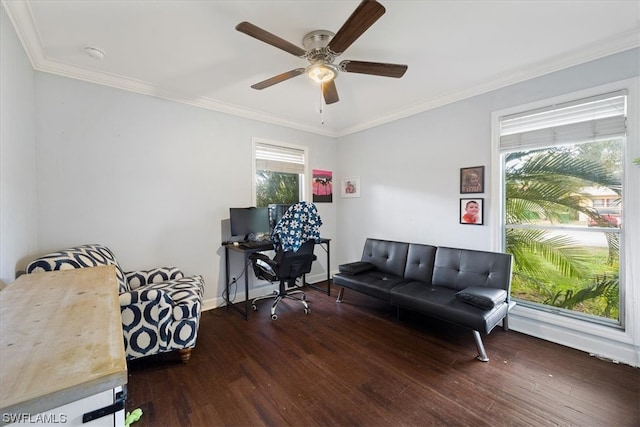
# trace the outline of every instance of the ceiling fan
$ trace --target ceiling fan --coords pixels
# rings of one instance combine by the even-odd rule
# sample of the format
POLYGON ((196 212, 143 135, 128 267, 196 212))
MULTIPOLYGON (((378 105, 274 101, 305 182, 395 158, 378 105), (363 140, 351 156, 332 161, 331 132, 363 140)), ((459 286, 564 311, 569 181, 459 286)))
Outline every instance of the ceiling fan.
POLYGON ((402 77, 407 69, 407 65, 349 60, 343 60, 338 65, 334 64, 335 58, 339 56, 385 13, 385 8, 375 0, 363 0, 342 26, 337 33, 325 30, 316 30, 305 35, 302 41, 303 49, 271 33, 248 22, 242 22, 234 28, 239 31, 298 57, 307 59, 310 63, 307 67, 294 69, 275 76, 250 86, 254 89, 261 90, 276 84, 305 73, 312 79, 321 84, 323 96, 326 104, 331 104, 339 101, 335 80, 339 72, 348 72, 398 78, 402 77))

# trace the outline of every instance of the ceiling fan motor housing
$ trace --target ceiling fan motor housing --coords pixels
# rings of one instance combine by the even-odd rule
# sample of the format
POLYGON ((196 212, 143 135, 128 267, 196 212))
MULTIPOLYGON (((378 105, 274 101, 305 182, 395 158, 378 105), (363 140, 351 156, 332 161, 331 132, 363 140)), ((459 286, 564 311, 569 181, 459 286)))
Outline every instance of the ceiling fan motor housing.
POLYGON ((304 36, 302 42, 303 46, 307 51, 315 49, 322 48, 326 47, 335 34, 333 32, 326 30, 317 30, 309 33, 304 36))
POLYGON ((312 64, 320 63, 327 64, 331 64, 337 56, 326 47, 335 34, 327 30, 317 30, 306 34, 303 38, 302 43, 307 52, 305 56, 308 61, 312 64))

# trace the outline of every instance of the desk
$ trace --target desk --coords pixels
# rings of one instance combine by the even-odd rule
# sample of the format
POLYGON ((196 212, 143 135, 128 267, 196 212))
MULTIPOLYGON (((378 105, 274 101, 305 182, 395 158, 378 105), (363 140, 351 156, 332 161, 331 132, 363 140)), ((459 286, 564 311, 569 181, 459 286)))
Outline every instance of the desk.
MULTIPOLYGON (((114 390, 127 384, 127 371, 115 268, 112 265, 23 275, 0 292, 0 357, 2 361, 0 396, 0 410, 1 414, 16 414, 12 422, 28 421, 24 414, 34 415, 57 408, 53 414, 63 414, 66 425, 82 425, 83 413, 104 406, 103 399, 107 396, 108 405, 114 404, 114 390), (78 400, 83 404, 73 406, 78 400)), ((110 414, 110 425, 124 425, 124 399, 116 416, 110 414)), ((106 417, 92 424, 105 425, 106 417)), ((2 424, 9 420, 3 417, 2 424)))
MULTIPOLYGON (((259 245, 252 247, 244 247, 240 245, 227 244, 223 245, 225 249, 225 270, 226 286, 225 290, 226 294, 227 305, 241 314, 248 320, 250 307, 249 293, 248 276, 250 270, 248 266, 249 260, 249 256, 254 253, 273 250, 273 246, 271 242, 265 242, 264 245, 259 245), (245 291, 245 307, 243 311, 234 304, 231 304, 229 300, 230 270, 229 252, 230 250, 241 253, 243 257, 244 262, 243 266, 246 270, 244 279, 245 291)), ((326 290, 322 287, 306 283, 303 277, 303 284, 325 292, 330 296, 330 239, 321 238, 320 245, 323 245, 327 255, 327 283, 326 290)))

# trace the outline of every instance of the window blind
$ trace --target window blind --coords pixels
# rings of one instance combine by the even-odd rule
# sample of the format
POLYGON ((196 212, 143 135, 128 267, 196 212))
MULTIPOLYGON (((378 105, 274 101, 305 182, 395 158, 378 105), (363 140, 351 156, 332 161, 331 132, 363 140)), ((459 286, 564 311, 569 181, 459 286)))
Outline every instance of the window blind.
POLYGON ((593 141, 622 136, 626 133, 626 91, 619 91, 521 113, 500 118, 500 146, 501 150, 527 149, 536 147, 593 141))
POLYGON ((258 142, 255 149, 256 167, 257 170, 266 170, 274 172, 303 174, 305 164, 304 151, 299 149, 271 144, 258 142))

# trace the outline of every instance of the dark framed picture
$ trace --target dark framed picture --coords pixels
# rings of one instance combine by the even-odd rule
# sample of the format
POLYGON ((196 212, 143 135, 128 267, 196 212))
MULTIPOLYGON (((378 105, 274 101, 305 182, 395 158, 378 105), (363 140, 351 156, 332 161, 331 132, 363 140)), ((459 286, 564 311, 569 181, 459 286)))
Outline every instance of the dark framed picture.
POLYGON ((459 216, 461 224, 480 225, 484 224, 483 212, 484 200, 483 198, 460 198, 460 211, 459 216))
POLYGON ((312 201, 315 203, 319 203, 324 202, 331 203, 333 199, 333 182, 332 180, 333 176, 332 171, 313 169, 312 174, 313 178, 312 201))
POLYGON ((460 194, 477 193, 484 193, 484 166, 477 166, 475 167, 461 168, 460 173, 460 194))

